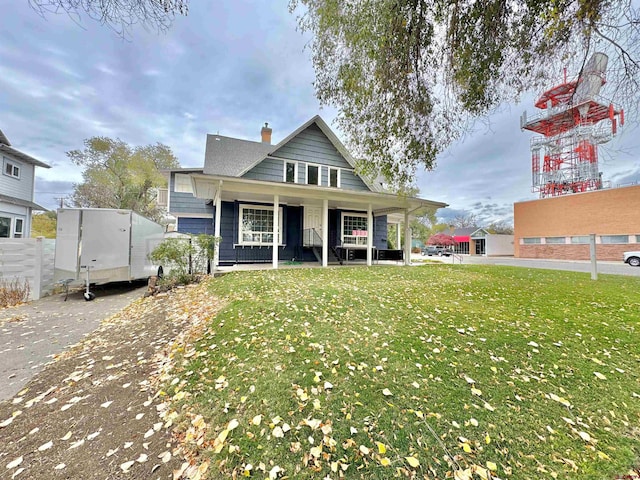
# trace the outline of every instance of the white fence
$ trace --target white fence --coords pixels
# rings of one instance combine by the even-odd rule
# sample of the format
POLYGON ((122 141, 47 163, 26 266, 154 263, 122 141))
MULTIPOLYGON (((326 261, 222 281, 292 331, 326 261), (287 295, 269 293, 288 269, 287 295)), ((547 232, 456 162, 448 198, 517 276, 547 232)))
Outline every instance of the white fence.
POLYGON ((40 238, 24 238, 22 239, 0 239, 0 280, 11 281, 17 279, 21 281, 25 280, 29 282, 31 300, 36 300, 51 293, 54 285, 54 270, 55 240, 40 238))

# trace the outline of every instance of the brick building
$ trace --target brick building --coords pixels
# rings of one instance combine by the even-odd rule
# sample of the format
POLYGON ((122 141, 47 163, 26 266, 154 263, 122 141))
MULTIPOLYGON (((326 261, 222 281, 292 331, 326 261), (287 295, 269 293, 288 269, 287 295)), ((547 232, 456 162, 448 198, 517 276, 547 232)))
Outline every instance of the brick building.
POLYGON ((622 261, 622 252, 630 250, 640 250, 640 184, 634 186, 600 190, 515 203, 514 208, 514 257, 583 260, 589 260, 589 234, 596 234, 596 252, 598 260, 622 261))

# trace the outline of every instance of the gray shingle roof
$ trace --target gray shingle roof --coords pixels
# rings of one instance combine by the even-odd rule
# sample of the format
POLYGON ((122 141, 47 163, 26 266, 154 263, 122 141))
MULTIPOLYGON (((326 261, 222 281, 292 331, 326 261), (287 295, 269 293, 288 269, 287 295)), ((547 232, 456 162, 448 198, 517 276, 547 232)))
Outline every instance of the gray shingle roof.
POLYGON ((269 144, 238 139, 219 135, 207 135, 204 168, 204 174, 218 175, 235 177, 240 176, 242 172, 252 165, 267 156, 274 146, 269 144))
POLYGON ((1 194, 0 195, 0 201, 3 202, 15 205, 23 206, 24 207, 28 207, 34 210, 47 211, 47 209, 33 202, 1 194))

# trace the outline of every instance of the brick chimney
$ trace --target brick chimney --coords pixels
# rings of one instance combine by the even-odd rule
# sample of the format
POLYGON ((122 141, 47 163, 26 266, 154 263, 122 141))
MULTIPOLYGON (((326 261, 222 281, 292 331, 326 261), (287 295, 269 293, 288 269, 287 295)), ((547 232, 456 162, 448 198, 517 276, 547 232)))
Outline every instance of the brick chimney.
POLYGON ((264 127, 262 127, 261 132, 262 143, 269 144, 271 144, 271 141, 272 129, 268 127, 268 123, 265 123, 264 127))

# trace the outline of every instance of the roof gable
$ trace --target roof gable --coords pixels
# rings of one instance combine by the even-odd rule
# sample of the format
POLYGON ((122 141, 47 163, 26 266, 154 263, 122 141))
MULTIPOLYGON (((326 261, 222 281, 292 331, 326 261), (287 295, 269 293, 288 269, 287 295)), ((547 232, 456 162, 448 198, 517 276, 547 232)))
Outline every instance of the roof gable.
POLYGON ((8 139, 0 129, 0 144, 5 144, 3 145, 11 146, 11 145, 8 139))

